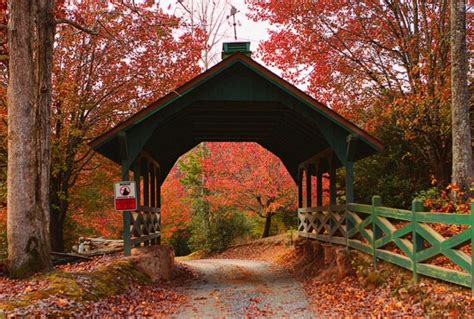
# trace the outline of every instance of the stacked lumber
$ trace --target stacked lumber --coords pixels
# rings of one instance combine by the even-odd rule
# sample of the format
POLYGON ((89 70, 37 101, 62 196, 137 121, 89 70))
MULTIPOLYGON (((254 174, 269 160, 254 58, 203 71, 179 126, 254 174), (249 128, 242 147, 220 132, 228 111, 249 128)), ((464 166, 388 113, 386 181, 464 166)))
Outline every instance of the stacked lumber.
POLYGON ((89 256, 101 255, 116 252, 123 250, 123 240, 106 239, 99 237, 100 238, 80 237, 77 244, 72 247, 73 251, 79 254, 89 256))

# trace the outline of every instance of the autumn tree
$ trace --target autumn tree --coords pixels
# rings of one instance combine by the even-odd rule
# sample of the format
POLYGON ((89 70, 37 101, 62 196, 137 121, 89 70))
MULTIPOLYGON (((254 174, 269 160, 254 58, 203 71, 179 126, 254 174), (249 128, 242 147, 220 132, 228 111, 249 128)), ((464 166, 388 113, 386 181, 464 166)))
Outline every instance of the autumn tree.
POLYGON ((1 62, 8 61, 8 87, 7 94, 8 116, 8 167, 7 186, 9 262, 10 274, 15 277, 23 277, 35 272, 51 267, 49 236, 49 191, 51 152, 50 131, 52 66, 55 30, 58 24, 69 24, 84 32, 93 33, 95 32, 77 22, 61 17, 61 9, 67 5, 64 1, 42 0, 37 2, 25 1, 10 1, 7 9, 4 1, 0 1, 0 30, 7 31, 8 44, 1 43, 1 62))
POLYGON ((451 56, 452 61, 451 70, 452 100, 452 138, 453 142, 452 161, 452 183, 459 185, 462 190, 468 190, 473 177, 473 170, 470 119, 470 103, 467 78, 469 68, 466 35, 466 2, 463 0, 451 0, 451 22, 450 26, 451 56))
MULTIPOLYGON (((221 251, 228 247, 233 241, 246 235, 249 231, 249 226, 246 217, 232 205, 215 205, 212 200, 217 190, 208 183, 213 177, 213 172, 209 171, 205 168, 205 163, 208 159, 210 150, 208 147, 204 148, 197 146, 183 157, 178 163, 178 171, 180 175, 180 181, 186 191, 186 195, 183 199, 191 209, 191 217, 188 223, 189 235, 188 245, 193 250, 198 250, 221 251), (206 179, 201 178, 205 170, 206 179)), ((209 145, 214 143, 206 143, 209 145)))
POLYGON ((170 172, 164 182, 161 189, 162 202, 161 203, 161 238, 174 247, 176 255, 179 256, 188 255, 191 251, 189 246, 190 232, 189 233, 192 216, 188 198, 188 194, 185 187, 181 181, 183 174, 176 165, 170 172))
MULTIPOLYGON (((23 227, 28 219, 15 213, 15 206, 9 209, 9 218, 15 221, 9 231, 11 243, 18 239, 18 234, 24 233, 25 237, 30 236, 29 228, 36 228, 43 237, 27 245, 30 249, 45 248, 41 253, 45 259, 49 259, 49 244, 44 243, 50 236, 44 225, 50 222, 53 248, 60 251, 63 247, 62 228, 69 201, 69 190, 77 181, 82 170, 87 169, 92 155, 84 146, 93 135, 104 130, 146 102, 161 95, 199 72, 197 61, 200 54, 199 41, 190 41, 188 33, 176 38, 170 34, 179 27, 179 21, 172 17, 164 15, 153 5, 143 5, 139 7, 133 3, 120 1, 100 5, 95 2, 83 1, 65 6, 62 0, 56 4, 56 17, 52 17, 54 27, 58 26, 58 42, 55 46, 55 60, 48 60, 48 68, 54 68, 53 112, 52 126, 48 120, 48 131, 43 133, 45 138, 53 133, 53 167, 46 169, 43 159, 41 175, 30 173, 42 179, 43 184, 36 184, 37 195, 42 195, 41 222, 28 222, 28 227, 23 227), (42 172, 50 172, 51 184, 46 183, 42 172), (189 49, 180 55, 171 53, 181 51, 184 45, 189 49), (52 219, 49 218, 49 198, 51 202, 52 219), (71 25, 80 31, 67 27, 63 24, 71 25), (48 211, 44 207, 46 199, 48 203, 48 211), (91 37, 83 32, 98 36, 91 37), (51 189, 44 191, 44 185, 51 189), (131 37, 126 39, 127 31, 131 37), (16 232, 15 227, 23 229, 16 232), (155 41, 162 42, 160 47, 155 41), (88 24, 94 28, 86 28, 88 24), (144 24, 150 29, 143 28, 144 24)), ((50 267, 37 258, 30 260, 34 267, 33 271, 50 267)), ((12 55, 8 56, 2 50, 2 61, 15 61, 12 55)), ((13 260, 19 247, 12 243, 11 248, 13 260)), ((41 93, 52 89, 43 84, 41 93)), ((15 185, 21 185, 26 180, 15 180, 15 185)), ((18 275, 27 275, 23 267, 18 275)), ((21 154, 37 154, 31 150, 21 154)), ((16 261, 12 261, 11 265, 21 265, 16 261)), ((44 154, 49 153, 47 149, 42 149, 44 154)), ((28 195, 31 200, 37 197, 28 195)), ((12 275, 16 272, 12 266, 12 275)), ((27 183, 30 188, 34 183, 27 183)))
MULTIPOLYGON (((101 165, 97 161, 91 162, 95 154, 86 144, 93 138, 131 114, 198 74, 201 69, 198 64, 203 43, 197 27, 193 38, 189 32, 181 32, 180 36, 175 36, 175 31, 181 28, 180 20, 173 16, 167 15, 154 5, 128 3, 118 0, 105 3, 94 1, 81 1, 64 13, 71 19, 79 20, 88 25, 97 23, 101 35, 93 37, 65 26, 58 28, 58 35, 55 49, 53 86, 53 112, 52 135, 53 141, 51 185, 51 242, 54 251, 64 251, 64 225, 69 207, 71 189, 77 184, 78 180, 88 175, 82 173, 101 165)), ((103 164, 103 169, 107 169, 107 165, 103 164)))
POLYGON ((224 37, 227 30, 226 19, 226 13, 230 12, 231 7, 229 5, 227 1, 203 0, 178 0, 177 3, 178 9, 182 9, 186 24, 194 35, 194 30, 201 30, 204 34, 204 40, 206 44, 202 53, 201 61, 205 70, 206 70, 219 61, 220 57, 220 51, 217 47, 224 37))
POLYGON ((256 215, 265 219, 265 224, 262 237, 268 237, 270 233, 272 217, 279 213, 289 211, 295 211, 297 202, 296 195, 296 186, 281 160, 256 143, 208 143, 209 153, 205 160, 203 169, 207 172, 206 187, 210 190, 208 197, 213 210, 223 207, 230 206, 236 207, 241 211, 256 215))
POLYGON ((298 84, 305 84, 311 94, 370 131, 389 124, 393 140, 386 140, 387 149, 385 154, 391 154, 391 147, 398 148, 400 141, 408 142, 408 147, 401 151, 401 156, 413 162, 423 162, 428 166, 423 179, 429 181, 430 174, 435 175, 442 185, 449 184, 451 175, 451 152, 449 46, 449 0, 423 1, 374 1, 333 0, 329 1, 250 1, 251 17, 256 20, 269 22, 273 26, 269 39, 261 44, 260 51, 265 63, 282 68, 284 77, 298 84))

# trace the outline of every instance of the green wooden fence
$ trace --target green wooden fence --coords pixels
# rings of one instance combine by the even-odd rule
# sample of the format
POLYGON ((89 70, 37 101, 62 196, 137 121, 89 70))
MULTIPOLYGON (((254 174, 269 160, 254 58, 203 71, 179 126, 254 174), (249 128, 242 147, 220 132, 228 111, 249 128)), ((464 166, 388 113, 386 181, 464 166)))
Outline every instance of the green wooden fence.
POLYGON ((471 205, 471 214, 459 214, 424 212, 422 201, 414 200, 412 204, 412 211, 383 207, 379 196, 373 196, 372 205, 352 204, 302 208, 298 210, 299 221, 299 235, 331 243, 344 245, 364 252, 373 256, 375 268, 379 259, 387 261, 412 271, 414 280, 418 281, 418 274, 432 277, 471 288, 474 295, 474 255, 471 250, 474 245, 474 201, 471 205), (442 236, 437 230, 442 225, 450 225, 457 228, 456 234, 449 237, 442 236), (441 263, 438 257, 443 257, 447 258, 441 263), (448 259, 451 266, 445 266, 448 259))

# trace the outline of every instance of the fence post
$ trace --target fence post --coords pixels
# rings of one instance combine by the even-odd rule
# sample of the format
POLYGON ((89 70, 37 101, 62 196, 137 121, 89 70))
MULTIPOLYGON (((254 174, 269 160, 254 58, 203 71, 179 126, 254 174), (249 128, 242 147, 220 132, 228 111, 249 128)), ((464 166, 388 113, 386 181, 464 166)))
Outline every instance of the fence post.
POLYGON ((377 269, 377 259, 376 240, 381 237, 379 236, 381 235, 379 229, 376 224, 377 208, 381 206, 382 204, 382 200, 381 196, 376 195, 372 197, 372 247, 373 261, 374 269, 377 269))
POLYGON ((422 212, 424 209, 424 205, 422 201, 418 199, 412 200, 412 231, 413 251, 411 257, 412 262, 413 280, 416 285, 418 282, 417 264, 416 257, 417 252, 423 249, 424 241, 422 237, 417 234, 417 222, 416 218, 417 212, 422 212))
MULTIPOLYGON (((124 251, 124 255, 126 256, 130 256, 131 254, 130 230, 131 222, 131 212, 129 211, 125 211, 122 213, 123 217, 123 229, 124 251)), ((129 179, 129 170, 126 164, 124 162, 122 165, 122 180, 124 181, 128 181, 129 179)))

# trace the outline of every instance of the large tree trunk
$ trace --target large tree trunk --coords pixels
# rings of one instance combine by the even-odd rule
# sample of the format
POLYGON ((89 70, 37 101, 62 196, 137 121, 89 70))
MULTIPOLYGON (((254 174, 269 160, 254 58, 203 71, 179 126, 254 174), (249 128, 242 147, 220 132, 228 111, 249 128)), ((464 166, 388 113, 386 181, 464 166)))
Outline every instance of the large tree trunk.
POLYGON ((50 167, 50 112, 53 45, 55 29, 53 0, 10 0, 9 5, 9 21, 8 30, 10 58, 9 63, 8 110, 8 188, 7 198, 8 212, 7 228, 8 236, 8 256, 9 272, 12 277, 26 277, 36 272, 51 268, 49 229, 49 189, 50 167))
POLYGON ((469 97, 467 84, 468 62, 466 36, 466 5, 465 0, 451 0, 451 55, 452 63, 451 70, 452 92, 452 137, 453 141, 452 150, 452 183, 459 185, 464 190, 469 189, 473 174, 472 159, 471 136, 469 115, 469 97))
POLYGON ((64 241, 64 222, 66 214, 65 212, 61 212, 59 208, 57 209, 51 209, 50 230, 51 250, 55 252, 64 252, 65 248, 64 241))
MULTIPOLYGON (((66 216, 69 206, 69 192, 68 181, 64 181, 65 177, 62 173, 57 176, 52 175, 50 183, 50 223, 49 227, 50 231, 51 249, 55 252, 64 252, 65 247, 64 242, 64 227, 66 216)), ((73 169, 68 169, 68 173, 73 169)), ((67 165, 68 163, 63 164, 67 165)))
POLYGON ((271 220, 273 215, 270 213, 268 213, 265 218, 266 218, 265 223, 264 231, 262 235, 262 238, 265 238, 270 236, 271 224, 271 220))

